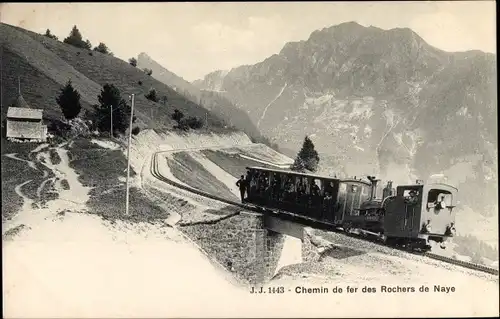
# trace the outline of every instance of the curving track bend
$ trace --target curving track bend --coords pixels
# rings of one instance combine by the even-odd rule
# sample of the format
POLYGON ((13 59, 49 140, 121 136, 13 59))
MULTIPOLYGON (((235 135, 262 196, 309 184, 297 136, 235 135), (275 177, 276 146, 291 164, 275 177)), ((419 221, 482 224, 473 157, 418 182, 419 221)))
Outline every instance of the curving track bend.
MULTIPOLYGON (((262 208, 246 204, 236 202, 216 196, 182 184, 176 182, 162 176, 159 170, 157 157, 159 153, 165 153, 163 152, 157 152, 153 154, 151 164, 151 175, 161 181, 176 187, 204 197, 231 205, 237 206, 249 211, 253 211, 261 213, 272 213, 288 219, 293 215, 294 218, 309 223, 313 220, 303 216, 295 216, 294 214, 282 213, 278 214, 267 210, 263 210, 262 208)), ((410 252, 414 254, 427 257, 432 259, 475 270, 495 275, 499 275, 499 270, 478 264, 462 261, 428 252, 424 253, 410 252)), ((330 231, 336 231, 333 227, 330 231)), ((352 234, 347 235, 352 236, 352 234)), ((358 238, 358 236, 353 236, 358 238)))

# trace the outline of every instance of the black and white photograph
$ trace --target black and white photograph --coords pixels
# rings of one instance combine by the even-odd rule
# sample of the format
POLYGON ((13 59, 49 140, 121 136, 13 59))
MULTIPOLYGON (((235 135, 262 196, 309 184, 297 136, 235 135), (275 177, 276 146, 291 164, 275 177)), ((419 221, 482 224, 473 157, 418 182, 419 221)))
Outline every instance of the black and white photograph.
POLYGON ((239 318, 328 317, 332 318, 427 317, 499 317, 499 299, 496 2, 490 1, 158 2, 0 3, 0 61, 3 311, 4 318, 239 318))

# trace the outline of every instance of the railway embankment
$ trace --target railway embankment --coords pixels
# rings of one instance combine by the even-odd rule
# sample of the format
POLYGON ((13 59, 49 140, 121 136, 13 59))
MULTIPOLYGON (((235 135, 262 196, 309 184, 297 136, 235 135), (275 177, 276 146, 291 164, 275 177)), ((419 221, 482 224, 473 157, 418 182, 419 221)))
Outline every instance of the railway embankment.
POLYGON ((285 238, 279 234, 265 230, 262 224, 262 216, 242 211, 236 207, 218 202, 162 182, 151 175, 151 160, 155 157, 155 169, 161 175, 182 185, 238 201, 239 192, 234 184, 239 176, 243 174, 247 165, 258 165, 257 161, 251 161, 252 151, 257 153, 252 156, 270 159, 274 156, 283 163, 291 160, 264 145, 252 143, 245 134, 237 133, 222 135, 181 134, 171 133, 159 134, 151 130, 141 132, 134 140, 131 149, 131 163, 134 170, 141 171, 139 179, 143 189, 153 198, 159 201, 167 209, 173 204, 182 206, 175 218, 170 218, 168 224, 179 229, 216 263, 224 268, 242 283, 260 283, 270 279, 274 275, 281 256, 281 252, 285 238), (218 161, 206 156, 207 152, 216 155, 218 161), (237 155, 246 152, 247 158, 237 155))

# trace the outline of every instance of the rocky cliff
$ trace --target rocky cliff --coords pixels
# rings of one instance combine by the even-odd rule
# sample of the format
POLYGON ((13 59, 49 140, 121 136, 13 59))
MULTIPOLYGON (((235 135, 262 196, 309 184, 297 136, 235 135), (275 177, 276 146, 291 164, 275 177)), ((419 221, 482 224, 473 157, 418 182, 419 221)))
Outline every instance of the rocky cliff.
POLYGON ((416 177, 428 180, 434 174, 444 174, 449 182, 459 186, 462 202, 483 213, 495 212, 497 200, 497 158, 496 55, 479 51, 457 52, 445 52, 429 45, 416 33, 407 28, 386 30, 350 22, 315 31, 304 41, 287 43, 280 52, 254 65, 237 67, 228 72, 216 71, 192 83, 202 89, 218 91, 248 113, 255 125, 265 134, 272 137, 280 146, 298 150, 306 133, 312 138, 322 158, 322 172, 349 175, 377 174, 383 178, 390 178, 400 183, 413 181, 416 177))

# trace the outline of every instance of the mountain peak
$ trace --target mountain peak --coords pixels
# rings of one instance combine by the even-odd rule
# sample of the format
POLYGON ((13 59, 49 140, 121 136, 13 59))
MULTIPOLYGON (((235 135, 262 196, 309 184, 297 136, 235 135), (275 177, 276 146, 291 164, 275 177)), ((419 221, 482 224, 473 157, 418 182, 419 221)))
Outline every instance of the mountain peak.
POLYGON ((335 26, 335 27, 340 28, 365 28, 365 27, 358 23, 354 21, 351 21, 347 22, 341 23, 335 26))
POLYGON ((348 32, 361 32, 367 29, 369 29, 368 28, 354 21, 349 21, 351 22, 346 22, 335 25, 325 28, 324 28, 320 31, 325 31, 329 33, 333 33, 333 32, 337 33, 339 32, 343 33, 348 32))

